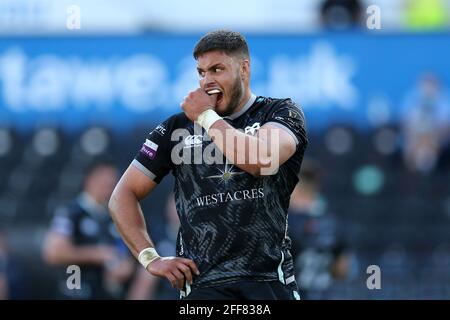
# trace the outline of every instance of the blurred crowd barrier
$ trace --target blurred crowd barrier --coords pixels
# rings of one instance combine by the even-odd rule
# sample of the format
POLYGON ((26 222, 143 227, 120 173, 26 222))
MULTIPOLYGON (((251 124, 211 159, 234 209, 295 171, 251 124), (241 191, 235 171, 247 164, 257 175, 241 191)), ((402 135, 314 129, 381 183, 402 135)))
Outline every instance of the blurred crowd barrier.
MULTIPOLYGON (((128 129, 134 126, 159 121, 180 110, 179 104, 189 90, 199 86, 192 50, 199 35, 187 36, 159 34, 139 37, 21 38, 5 38, 0 40, 0 125, 23 129, 34 129, 38 126, 51 125, 60 126, 62 130, 73 130, 96 124, 108 126, 113 130, 128 129)), ((450 51, 448 34, 390 34, 374 35, 362 33, 328 33, 305 36, 248 36, 252 60, 252 87, 255 94, 277 97, 290 97, 303 107, 308 116, 309 130, 322 129, 337 122, 368 129, 400 120, 406 94, 414 89, 423 73, 432 73, 442 80, 444 86, 449 83, 448 62, 450 51)))

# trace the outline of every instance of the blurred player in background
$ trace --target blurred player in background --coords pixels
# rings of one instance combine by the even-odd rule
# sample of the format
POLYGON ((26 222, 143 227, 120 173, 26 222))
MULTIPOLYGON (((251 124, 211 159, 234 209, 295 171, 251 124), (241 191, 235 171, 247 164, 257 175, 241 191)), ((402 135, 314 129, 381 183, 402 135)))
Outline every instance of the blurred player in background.
POLYGON ((408 169, 413 172, 428 173, 433 171, 439 163, 442 156, 447 158, 450 145, 450 100, 445 87, 434 73, 426 73, 420 77, 419 81, 416 87, 406 95, 402 111, 403 151, 404 161, 408 169))
POLYGON ((82 192, 73 202, 64 207, 57 209, 49 230, 43 249, 44 260, 50 264, 62 267, 60 280, 58 284, 59 298, 94 299, 123 298, 123 285, 129 278, 133 270, 134 265, 125 245, 120 238, 110 217, 107 210, 107 203, 118 177, 117 168, 111 163, 104 161, 98 161, 91 165, 87 170, 82 192), (67 284, 67 278, 71 275, 66 273, 66 268, 70 265, 78 265, 81 269, 81 289, 68 289, 67 284))
POLYGON ((142 148, 117 185, 110 200, 110 211, 120 232, 133 254, 152 275, 166 278, 181 291, 181 297, 189 299, 299 299, 287 232, 287 212, 290 195, 296 184, 307 142, 303 111, 289 99, 273 99, 254 95, 250 88, 250 57, 246 40, 237 32, 219 30, 207 34, 197 43, 193 54, 197 62, 200 88, 190 92, 181 105, 184 112, 170 117, 149 134, 142 148), (181 224, 177 242, 177 257, 160 257, 148 234, 139 201, 150 193, 171 170, 175 178, 175 200, 181 224), (201 152, 207 148, 217 161, 208 164, 201 152), (200 152, 200 164, 194 160, 194 154, 200 152), (252 152, 248 146, 257 147, 260 153, 252 152), (244 143, 232 143, 238 139, 244 143))
POLYGON ((302 299, 326 299, 328 291, 335 279, 342 279, 348 276, 351 265, 351 257, 339 234, 335 217, 327 211, 326 204, 320 194, 319 172, 316 164, 309 161, 304 163, 301 174, 300 182, 292 194, 289 212, 289 236, 292 241, 292 252, 295 262, 296 274, 300 289, 302 299))
POLYGON ((17 257, 13 252, 12 248, 10 245, 10 233, 6 232, 5 226, 0 226, 0 300, 16 300, 31 299, 29 292, 30 292, 29 279, 24 268, 24 264, 17 257))

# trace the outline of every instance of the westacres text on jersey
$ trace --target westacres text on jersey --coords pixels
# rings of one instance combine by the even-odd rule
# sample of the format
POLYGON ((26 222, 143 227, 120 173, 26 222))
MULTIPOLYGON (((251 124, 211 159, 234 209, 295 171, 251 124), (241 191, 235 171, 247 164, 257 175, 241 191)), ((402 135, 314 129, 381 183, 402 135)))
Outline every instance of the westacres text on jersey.
POLYGON ((206 205, 212 205, 220 203, 225 203, 231 201, 237 201, 251 199, 264 198, 264 188, 257 188, 259 189, 254 188, 254 189, 243 190, 239 190, 234 192, 225 192, 217 193, 199 197, 195 198, 199 207, 206 205))

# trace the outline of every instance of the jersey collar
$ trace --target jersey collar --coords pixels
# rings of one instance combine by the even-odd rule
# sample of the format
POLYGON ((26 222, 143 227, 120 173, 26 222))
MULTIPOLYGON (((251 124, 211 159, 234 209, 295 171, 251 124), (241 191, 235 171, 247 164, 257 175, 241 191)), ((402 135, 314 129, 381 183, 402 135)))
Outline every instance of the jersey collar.
POLYGON ((252 106, 256 99, 256 96, 252 93, 249 99, 240 111, 224 118, 232 120, 234 120, 243 114, 252 106))

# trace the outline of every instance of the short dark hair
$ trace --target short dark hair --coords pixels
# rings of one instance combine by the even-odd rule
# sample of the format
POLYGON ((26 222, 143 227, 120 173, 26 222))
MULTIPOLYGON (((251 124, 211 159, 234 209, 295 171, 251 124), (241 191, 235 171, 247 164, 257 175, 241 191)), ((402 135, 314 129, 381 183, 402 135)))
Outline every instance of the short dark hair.
POLYGON ((193 57, 197 60, 199 56, 207 52, 216 50, 221 51, 229 55, 241 55, 249 59, 249 51, 247 43, 243 35, 237 32, 232 31, 228 30, 217 30, 208 33, 201 38, 196 45, 193 52, 193 57))
POLYGON ((105 167, 117 169, 117 166, 113 160, 108 157, 102 157, 98 158, 95 158, 87 164, 87 165, 84 169, 84 183, 88 177, 95 171, 99 168, 101 167, 105 167))

